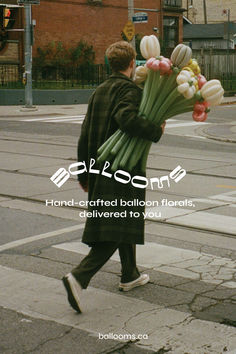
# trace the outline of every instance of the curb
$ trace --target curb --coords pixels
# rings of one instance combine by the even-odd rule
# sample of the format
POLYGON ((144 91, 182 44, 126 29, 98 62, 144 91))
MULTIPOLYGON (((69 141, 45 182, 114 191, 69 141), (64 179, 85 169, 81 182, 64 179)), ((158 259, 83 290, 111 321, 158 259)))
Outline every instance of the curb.
POLYGON ((232 143, 236 143, 236 140, 235 139, 225 138, 214 136, 216 137, 212 136, 205 134, 206 135, 200 134, 203 136, 209 139, 222 142, 232 143))
POLYGON ((205 128, 207 131, 207 128, 200 127, 197 131, 198 134, 208 139, 209 139, 222 142, 232 143, 236 143, 236 139, 228 137, 224 137, 213 135, 211 135, 204 131, 205 128))
POLYGON ((220 104, 220 106, 229 105, 235 105, 236 103, 236 101, 230 101, 232 102, 228 101, 226 102, 224 102, 220 104))

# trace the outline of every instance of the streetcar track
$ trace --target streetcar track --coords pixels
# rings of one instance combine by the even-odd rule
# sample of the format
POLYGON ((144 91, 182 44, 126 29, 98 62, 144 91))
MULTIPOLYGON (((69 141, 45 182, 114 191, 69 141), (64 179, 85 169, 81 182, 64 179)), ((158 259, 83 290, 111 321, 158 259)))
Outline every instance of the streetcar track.
POLYGON ((71 147, 75 147, 75 145, 73 144, 63 144, 55 142, 51 143, 53 142, 41 142, 33 140, 23 140, 11 138, 4 138, 0 137, 0 140, 9 141, 19 142, 26 143, 40 144, 45 145, 49 145, 62 146, 62 147, 66 146, 71 147))
POLYGON ((19 152, 12 152, 1 150, 0 149, 0 153, 4 153, 11 154, 21 155, 37 157, 41 157, 51 159, 65 160, 65 161, 69 160, 70 161, 76 161, 76 158, 68 157, 69 158, 64 158, 60 156, 55 156, 43 155, 27 153, 23 152, 25 153, 19 152))
MULTIPOLYGON (((43 155, 21 152, 12 152, 1 150, 0 149, 0 153, 14 154, 19 155, 31 156, 63 160, 68 161, 76 161, 76 158, 68 157, 70 158, 64 158, 60 156, 55 156, 43 155)), ((72 147, 76 148, 77 146, 73 144, 66 144, 46 142, 24 141, 25 140, 8 139, 0 138, 0 140, 12 141, 16 141, 26 143, 30 143, 48 145, 58 146, 65 147, 72 147)), ((190 171, 188 171, 188 174, 198 175, 202 176, 219 177, 234 179, 235 177, 221 175, 209 174, 202 174, 198 172, 190 171)), ((180 158, 187 161, 189 160, 193 161, 191 157, 176 156, 172 156, 160 154, 158 154, 158 157, 175 158, 180 158)), ((222 160, 216 160, 208 159, 194 158, 195 161, 199 161, 210 162, 219 163, 219 164, 223 162, 222 160)), ((157 168, 149 166, 148 167, 149 170, 172 172, 172 169, 165 168, 157 168)), ((228 166, 233 166, 236 164, 230 162, 220 166, 214 166, 210 168, 213 168, 224 167, 228 166)), ((150 156, 154 155, 156 158, 156 155, 152 152, 151 151, 150 156)))
MULTIPOLYGON (((58 146, 65 147, 72 147, 77 148, 77 144, 61 143, 46 141, 42 142, 33 140, 24 140, 12 138, 8 138, 0 137, 0 140, 9 141, 16 141, 24 143, 30 143, 37 144, 58 146)), ((208 159, 194 158, 194 160, 199 161, 208 161, 212 162, 212 160, 213 159, 208 159)), ((160 154, 158 154, 158 156, 163 157, 170 157, 174 158, 178 156, 175 156, 172 156, 160 154)), ((187 160, 192 160, 192 157, 185 157, 179 156, 178 157, 179 158, 187 160)), ((221 163, 222 161, 217 160, 213 160, 213 161, 217 163, 221 163)), ((11 152, 1 151, 0 152, 10 153, 14 154, 15 152, 11 152)), ((150 156, 154 155, 155 157, 155 153, 154 152, 150 152, 150 156)), ((235 155, 235 153, 233 152, 231 153, 235 155)), ((28 154, 22 153, 26 155, 28 154)), ((19 153, 15 153, 17 154, 19 154, 19 153)), ((38 156, 40 155, 35 155, 38 156)))
MULTIPOLYGON (((19 171, 19 173, 16 169, 15 171, 9 170, 4 170, 0 169, 1 172, 5 172, 10 173, 24 175, 30 176, 37 177, 49 178, 50 176, 49 175, 32 173, 28 172, 19 171)), ((202 198, 197 195, 189 195, 181 194, 181 197, 187 199, 192 199, 192 200, 202 198)), ((212 206, 201 209, 201 211, 205 211, 221 207, 223 205, 215 205, 217 206, 212 206)), ((166 196, 172 196, 179 197, 179 194, 169 191, 165 191, 166 196)), ((155 190, 147 188, 147 192, 160 193, 160 194, 164 191, 157 189, 159 190, 155 190)), ((76 179, 71 179, 70 182, 75 183, 78 185, 78 180, 76 179)), ((228 206, 233 203, 231 202, 225 202, 224 206, 228 206)), ((49 193, 42 193, 41 196, 51 194, 49 193)), ((0 196, 5 196, 12 197, 9 195, 1 194, 0 194, 0 196)), ((66 191, 74 190, 74 188, 70 188, 72 189, 67 189, 66 191)), ((13 195, 12 199, 13 198, 17 199, 18 197, 13 195)), ((40 201, 37 199, 33 199, 31 200, 40 201)), ((75 207, 76 210, 79 207, 75 207)), ((24 197, 19 197, 20 199, 24 197)))
MULTIPOLYGON (((64 158, 60 156, 54 156, 44 155, 34 154, 22 152, 12 152, 1 150, 0 149, 0 153, 2 153, 20 155, 30 156, 47 158, 51 159, 55 159, 69 161, 77 161, 76 158, 71 157, 65 158, 64 158)), ((198 172, 191 171, 187 171, 188 174, 213 177, 219 178, 218 177, 224 178, 235 179, 235 177, 233 176, 227 176, 223 175, 207 174, 202 174, 198 172)), ((163 168, 157 168, 148 166, 147 168, 148 170, 157 171, 162 171, 171 172, 172 170, 173 169, 163 168)), ((205 159, 203 160, 199 158, 195 158, 194 160, 199 161, 209 162, 222 163, 222 161, 213 161, 210 159, 205 159)), ((234 166, 236 164, 227 163, 227 164, 219 166, 211 167, 213 168, 234 166)), ((178 158, 179 158, 192 161, 192 158, 184 157, 179 156, 178 158)), ((158 156, 163 157, 168 157, 166 158, 172 157, 173 159, 173 156, 163 155, 159 154, 158 156)), ((0 169, 0 171, 5 171, 4 169, 0 169)), ((66 145, 60 145, 63 146, 68 146, 66 145)), ((51 144, 47 144, 45 145, 49 145, 51 144)), ((8 171, 11 172, 11 170, 8 171)))
MULTIPOLYGON (((151 222, 154 222, 158 224, 163 224, 170 227, 182 229, 187 230, 194 230, 195 232, 199 232, 220 236, 227 237, 235 239, 235 236, 231 233, 214 231, 210 229, 184 225, 175 224, 174 222, 163 220, 157 220, 153 221, 147 220, 147 224, 151 222)), ((11 200, 15 200, 13 199, 31 202, 41 205, 45 205, 45 201, 43 201, 36 199, 32 197, 26 197, 16 196, 0 193, 0 197, 8 198, 11 200)), ((78 213, 81 209, 82 211, 87 210, 87 208, 82 206, 70 206, 69 208, 74 211, 78 211, 78 213)), ((60 209, 67 210, 68 210, 68 206, 60 206, 60 209)), ((2 204, 0 207, 4 207, 2 204)), ((22 209, 16 208, 20 210, 22 209)), ((205 209, 208 210, 209 208, 205 209)))
MULTIPOLYGON (((236 177, 232 176, 233 177, 229 176, 221 175, 209 174, 205 174, 192 171, 187 171, 188 176, 189 175, 193 175, 205 177, 223 178, 227 179, 231 179, 235 180, 236 177)), ((156 169, 151 167, 146 168, 149 170, 160 171, 165 171, 170 172, 173 170, 171 169, 164 169, 160 168, 156 169)), ((225 165, 224 166, 220 166, 218 167, 232 166, 234 165, 225 165)))
MULTIPOLYGON (((0 171, 3 172, 19 174, 24 175, 29 175, 37 177, 44 177, 48 178, 51 177, 50 175, 38 173, 27 172, 18 170, 14 170, 2 169, 0 167, 0 171)), ((189 175, 205 177, 221 178, 235 180, 235 177, 233 176, 218 175, 210 174, 202 174, 197 172, 187 171, 188 176, 189 175)), ((157 171, 166 172, 171 172, 174 170, 172 169, 168 169, 147 167, 147 170, 157 171)), ((76 159, 70 158, 54 158, 57 159, 68 161, 76 161, 76 159)), ((48 156, 38 155, 29 155, 31 156, 46 157, 48 156)), ((48 166, 45 166, 39 167, 37 168, 51 167, 52 165, 48 166)), ((48 158, 52 158, 53 160, 53 156, 48 158)), ((222 167, 226 167, 224 166, 219 166, 222 167)), ((73 179, 70 181, 74 181, 73 179)), ((148 176, 148 174, 147 173, 147 178, 148 176)), ((151 177, 149 177, 149 178, 153 178, 151 177)), ((167 192, 166 192, 167 194, 169 193, 167 192)))

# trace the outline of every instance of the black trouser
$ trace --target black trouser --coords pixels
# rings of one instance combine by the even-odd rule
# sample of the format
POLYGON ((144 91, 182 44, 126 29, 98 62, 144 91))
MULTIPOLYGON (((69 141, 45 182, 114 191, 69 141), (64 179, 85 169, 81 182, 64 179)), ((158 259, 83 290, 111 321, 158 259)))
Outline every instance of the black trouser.
POLYGON ((72 273, 77 280, 80 284, 82 288, 86 289, 91 279, 95 274, 109 259, 114 253, 118 248, 120 257, 121 265, 121 271, 122 275, 121 278, 121 282, 129 282, 137 279, 140 275, 136 265, 136 244, 130 244, 110 242, 102 242, 94 244, 89 253, 81 262, 77 267, 72 270, 72 273))

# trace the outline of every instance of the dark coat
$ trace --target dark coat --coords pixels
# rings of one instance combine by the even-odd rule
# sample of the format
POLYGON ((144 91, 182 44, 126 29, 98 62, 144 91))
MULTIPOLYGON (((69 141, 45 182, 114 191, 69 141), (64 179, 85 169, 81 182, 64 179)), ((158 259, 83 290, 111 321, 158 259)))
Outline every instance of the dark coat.
MULTIPOLYGON (((142 91, 139 87, 135 85, 131 79, 120 73, 114 73, 110 78, 100 85, 93 94, 90 99, 86 116, 82 126, 81 135, 78 144, 78 161, 85 161, 88 167, 91 158, 96 159, 98 148, 119 128, 133 136, 137 136, 155 142, 159 140, 162 134, 162 129, 156 125, 138 116, 138 110, 141 99, 142 91)), ((144 244, 144 220, 142 212, 146 209, 142 206, 134 206, 128 207, 124 206, 120 206, 120 200, 132 201, 137 200, 145 201, 145 189, 133 187, 131 183, 125 184, 116 181, 113 177, 109 178, 100 174, 84 173, 78 176, 79 181, 83 184, 88 180, 88 201, 95 201, 99 199, 106 201, 112 201, 116 200, 117 206, 89 206, 87 211, 92 212, 96 210, 100 212, 126 212, 127 216, 119 213, 120 217, 88 217, 84 231, 82 241, 90 245, 96 242, 110 241, 139 244, 144 244), (141 215, 138 218, 130 217, 129 211, 137 212, 141 215)), ((143 175, 138 165, 131 174, 134 175, 143 175)), ((101 170, 104 164, 92 166, 101 170)))

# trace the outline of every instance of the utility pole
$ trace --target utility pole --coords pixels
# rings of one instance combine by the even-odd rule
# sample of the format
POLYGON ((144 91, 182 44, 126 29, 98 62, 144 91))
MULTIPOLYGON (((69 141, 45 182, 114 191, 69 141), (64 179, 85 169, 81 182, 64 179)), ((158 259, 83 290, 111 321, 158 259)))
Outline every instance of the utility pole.
MULTIPOLYGON (((132 23, 132 18, 134 15, 134 0, 128 0, 128 21, 129 19, 132 23)), ((130 43, 131 43, 131 44, 136 51, 135 42, 135 34, 134 36, 130 43)))
POLYGON ((228 20, 227 27, 227 71, 229 75, 230 71, 230 59, 229 61, 230 57, 229 55, 230 43, 230 9, 227 9, 228 20))
POLYGON ((226 62, 227 76, 230 72, 230 55, 229 51, 230 47, 230 10, 229 8, 227 9, 223 9, 222 14, 223 15, 227 15, 227 23, 225 23, 224 35, 224 39, 226 36, 227 40, 227 51, 226 62), (227 31, 226 29, 227 27, 227 31))
POLYGON ((204 18, 204 23, 207 24, 207 13, 206 4, 206 0, 203 0, 203 4, 204 18))
POLYGON ((32 27, 31 8, 31 4, 27 3, 24 4, 25 20, 25 77, 26 81, 25 88, 25 107, 28 108, 32 108, 33 103, 32 90, 32 27))

